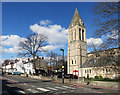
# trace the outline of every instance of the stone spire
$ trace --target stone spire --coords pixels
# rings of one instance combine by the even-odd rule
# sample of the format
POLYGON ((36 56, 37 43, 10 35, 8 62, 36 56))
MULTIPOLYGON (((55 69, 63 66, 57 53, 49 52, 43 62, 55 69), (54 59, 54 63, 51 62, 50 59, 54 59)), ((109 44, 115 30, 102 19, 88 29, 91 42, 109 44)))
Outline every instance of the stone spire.
POLYGON ((76 8, 73 18, 69 27, 70 28, 71 28, 76 25, 78 25, 84 27, 85 27, 83 22, 77 10, 77 8, 76 8))

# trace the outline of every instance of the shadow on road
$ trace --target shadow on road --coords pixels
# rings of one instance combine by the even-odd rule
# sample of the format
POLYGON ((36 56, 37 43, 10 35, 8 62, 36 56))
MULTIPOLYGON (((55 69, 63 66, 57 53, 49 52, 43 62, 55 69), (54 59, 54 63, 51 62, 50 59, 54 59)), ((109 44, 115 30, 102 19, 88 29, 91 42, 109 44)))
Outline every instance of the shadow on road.
POLYGON ((5 79, 2 79, 2 94, 0 95, 18 95, 22 94, 17 92, 17 91, 22 90, 24 90, 20 88, 15 86, 14 83, 12 83, 5 79))
POLYGON ((90 89, 100 90, 103 88, 92 88, 90 89))
POLYGON ((42 82, 51 82, 53 80, 42 80, 42 82))

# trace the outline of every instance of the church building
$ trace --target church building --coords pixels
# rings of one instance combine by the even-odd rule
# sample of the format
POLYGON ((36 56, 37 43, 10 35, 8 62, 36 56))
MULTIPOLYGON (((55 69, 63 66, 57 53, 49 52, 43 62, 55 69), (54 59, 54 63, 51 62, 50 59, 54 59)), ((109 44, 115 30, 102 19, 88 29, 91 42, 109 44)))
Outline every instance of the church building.
POLYGON ((68 32, 68 46, 67 63, 67 74, 71 74, 76 75, 79 77, 87 77, 94 78, 95 76, 99 76, 103 78, 120 79, 120 63, 119 59, 120 55, 120 51, 119 48, 115 48, 107 50, 103 50, 98 52, 91 53, 93 52, 87 54, 87 44, 86 33, 86 29, 84 24, 76 8, 75 12, 69 27, 68 32))
POLYGON ((77 7, 74 14, 74 15, 68 30, 68 53, 67 60, 68 64, 67 65, 68 71, 67 69, 68 74, 73 74, 73 71, 78 71, 79 77, 83 77, 82 72, 82 68, 81 68, 84 63, 86 60, 87 48, 86 33, 86 29, 84 24, 77 10, 77 7))

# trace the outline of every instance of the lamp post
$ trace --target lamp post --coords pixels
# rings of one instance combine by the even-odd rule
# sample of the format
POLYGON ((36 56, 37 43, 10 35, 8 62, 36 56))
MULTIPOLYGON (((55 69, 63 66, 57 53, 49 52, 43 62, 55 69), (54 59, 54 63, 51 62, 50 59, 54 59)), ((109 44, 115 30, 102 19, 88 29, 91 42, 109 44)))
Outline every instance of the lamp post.
POLYGON ((62 82, 64 85, 64 49, 61 49, 59 50, 63 52, 63 58, 62 71, 62 82))

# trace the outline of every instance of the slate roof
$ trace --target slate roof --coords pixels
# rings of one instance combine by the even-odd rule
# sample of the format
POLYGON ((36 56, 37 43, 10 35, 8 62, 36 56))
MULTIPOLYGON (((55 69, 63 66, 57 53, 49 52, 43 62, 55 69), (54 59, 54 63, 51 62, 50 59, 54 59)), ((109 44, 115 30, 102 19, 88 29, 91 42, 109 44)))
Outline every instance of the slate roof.
POLYGON ((111 62, 108 56, 104 57, 104 59, 103 60, 99 58, 87 59, 86 61, 82 66, 82 68, 94 67, 107 66, 120 66, 120 59, 119 61, 120 55, 115 55, 112 57, 114 57, 114 61, 112 58, 112 60, 111 62))

